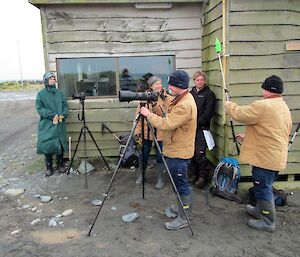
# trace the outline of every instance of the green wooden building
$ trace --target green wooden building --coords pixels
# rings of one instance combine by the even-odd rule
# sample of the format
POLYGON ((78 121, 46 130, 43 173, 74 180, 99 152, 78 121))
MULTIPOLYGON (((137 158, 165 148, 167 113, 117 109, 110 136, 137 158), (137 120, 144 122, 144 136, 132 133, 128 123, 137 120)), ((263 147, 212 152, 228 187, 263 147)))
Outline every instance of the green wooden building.
MULTIPOLYGON (((143 87, 142 75, 149 72, 162 77, 165 87, 168 74, 176 69, 184 69, 192 76, 195 71, 201 69, 207 73, 207 83, 216 94, 218 101, 215 115, 212 122, 212 131, 217 145, 209 154, 211 161, 216 163, 221 156, 233 155, 237 154, 223 106, 224 92, 222 88, 222 79, 218 57, 214 48, 216 38, 220 38, 223 48, 221 54, 225 77, 231 100, 241 104, 247 104, 262 97, 261 84, 267 76, 275 74, 283 78, 285 87, 284 96, 291 110, 295 129, 300 120, 300 68, 300 6, 298 0, 255 0, 251 1, 241 0, 217 0, 203 1, 199 0, 181 1, 142 0, 138 1, 128 0, 28 0, 40 9, 43 32, 45 68, 57 74, 59 85, 69 98, 70 114, 68 121, 68 131, 72 139, 73 149, 82 125, 77 117, 80 107, 78 100, 71 100, 71 95, 83 92, 87 95, 86 106, 86 120, 102 152, 107 156, 118 156, 119 144, 110 133, 102 133, 102 123, 118 134, 127 133, 131 129, 137 103, 119 103, 118 98, 118 90, 135 90, 143 87), (125 70, 129 72, 129 76, 124 75, 125 70)), ((300 141, 297 135, 290 150, 287 169, 282 173, 281 180, 290 181, 289 186, 296 187, 300 186, 300 141)), ((88 136, 88 157, 100 155, 88 136)), ((249 165, 242 165, 242 173, 244 177, 250 176, 249 165)), ((244 128, 242 124, 234 123, 236 133, 242 132, 244 128)), ((80 143, 78 154, 83 155, 83 147, 80 143)))

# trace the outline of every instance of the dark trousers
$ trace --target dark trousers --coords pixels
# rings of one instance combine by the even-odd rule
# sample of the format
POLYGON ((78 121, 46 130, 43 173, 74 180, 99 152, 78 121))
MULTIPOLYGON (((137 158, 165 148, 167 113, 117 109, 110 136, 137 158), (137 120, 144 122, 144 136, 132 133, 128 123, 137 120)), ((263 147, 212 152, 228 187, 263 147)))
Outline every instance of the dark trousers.
POLYGON ((190 160, 188 159, 172 158, 166 157, 166 161, 171 174, 177 189, 180 195, 185 195, 183 196, 190 195, 191 193, 191 189, 188 182, 187 172, 188 166, 190 160))
POLYGON ((254 166, 252 168, 252 172, 254 188, 255 198, 258 200, 270 201, 274 201, 274 198, 272 186, 276 179, 278 175, 278 171, 273 171, 266 169, 254 166))
MULTIPOLYGON (((150 153, 152 147, 153 141, 145 139, 144 142, 144 162, 146 168, 147 166, 147 165, 150 153)), ((162 157, 157 148, 156 150, 156 159, 157 163, 161 163, 163 162, 162 157)), ((142 159, 142 154, 140 154, 140 159, 139 157, 140 165, 142 168, 143 157, 142 159)), ((161 149, 161 151, 163 146, 162 142, 163 141, 158 141, 158 143, 161 149)))
POLYGON ((207 179, 209 175, 210 170, 208 168, 208 160, 206 157, 206 149, 207 147, 203 131, 201 130, 197 130, 195 142, 195 149, 193 158, 191 160, 190 165, 191 175, 195 175, 197 179, 200 177, 207 179))

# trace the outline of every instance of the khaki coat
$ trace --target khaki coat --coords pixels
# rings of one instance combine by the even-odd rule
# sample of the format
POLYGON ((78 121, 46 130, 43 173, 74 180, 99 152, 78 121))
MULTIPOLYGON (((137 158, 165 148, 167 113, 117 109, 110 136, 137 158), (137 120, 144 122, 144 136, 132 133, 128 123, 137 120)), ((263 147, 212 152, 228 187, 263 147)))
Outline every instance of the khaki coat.
POLYGON ((193 157, 194 153, 194 145, 197 123, 197 109, 196 104, 192 95, 187 92, 182 95, 178 97, 173 100, 171 105, 172 109, 165 117, 161 117, 153 113, 150 113, 147 118, 150 123, 155 127, 163 131, 164 131, 163 148, 163 154, 167 157, 174 158, 189 159, 193 157))
POLYGON ((291 113, 286 103, 282 97, 276 97, 255 101, 251 104, 246 106, 240 106, 232 102, 226 102, 225 105, 226 112, 235 120, 243 123, 247 125, 245 133, 245 137, 242 144, 240 158, 239 157, 240 162, 275 171, 281 171, 285 169, 287 161, 289 136, 292 128, 292 124, 291 113))

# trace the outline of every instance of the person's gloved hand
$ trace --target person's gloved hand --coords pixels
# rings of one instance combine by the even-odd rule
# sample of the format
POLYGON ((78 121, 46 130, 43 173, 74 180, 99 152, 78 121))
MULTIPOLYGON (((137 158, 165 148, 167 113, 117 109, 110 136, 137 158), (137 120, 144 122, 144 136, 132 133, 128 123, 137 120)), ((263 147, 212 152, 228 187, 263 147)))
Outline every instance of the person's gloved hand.
POLYGON ((63 121, 64 117, 63 115, 59 115, 59 122, 61 123, 63 121))
POLYGON ((54 125, 58 124, 59 120, 59 116, 56 114, 53 118, 53 123, 54 125))
POLYGON ((142 143, 142 139, 140 134, 135 134, 134 137, 135 142, 139 145, 143 144, 142 143))

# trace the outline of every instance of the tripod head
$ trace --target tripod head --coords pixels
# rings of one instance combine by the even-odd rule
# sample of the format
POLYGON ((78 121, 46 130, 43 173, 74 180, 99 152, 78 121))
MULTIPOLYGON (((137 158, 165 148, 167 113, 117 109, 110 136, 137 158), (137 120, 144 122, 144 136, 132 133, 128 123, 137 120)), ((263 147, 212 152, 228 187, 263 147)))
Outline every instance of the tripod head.
POLYGON ((78 112, 78 119, 79 121, 83 121, 85 126, 85 113, 84 102, 86 98, 85 97, 85 93, 83 92, 80 93, 76 95, 74 93, 72 96, 72 100, 78 99, 78 101, 79 99, 82 106, 82 109, 81 118, 78 112))

